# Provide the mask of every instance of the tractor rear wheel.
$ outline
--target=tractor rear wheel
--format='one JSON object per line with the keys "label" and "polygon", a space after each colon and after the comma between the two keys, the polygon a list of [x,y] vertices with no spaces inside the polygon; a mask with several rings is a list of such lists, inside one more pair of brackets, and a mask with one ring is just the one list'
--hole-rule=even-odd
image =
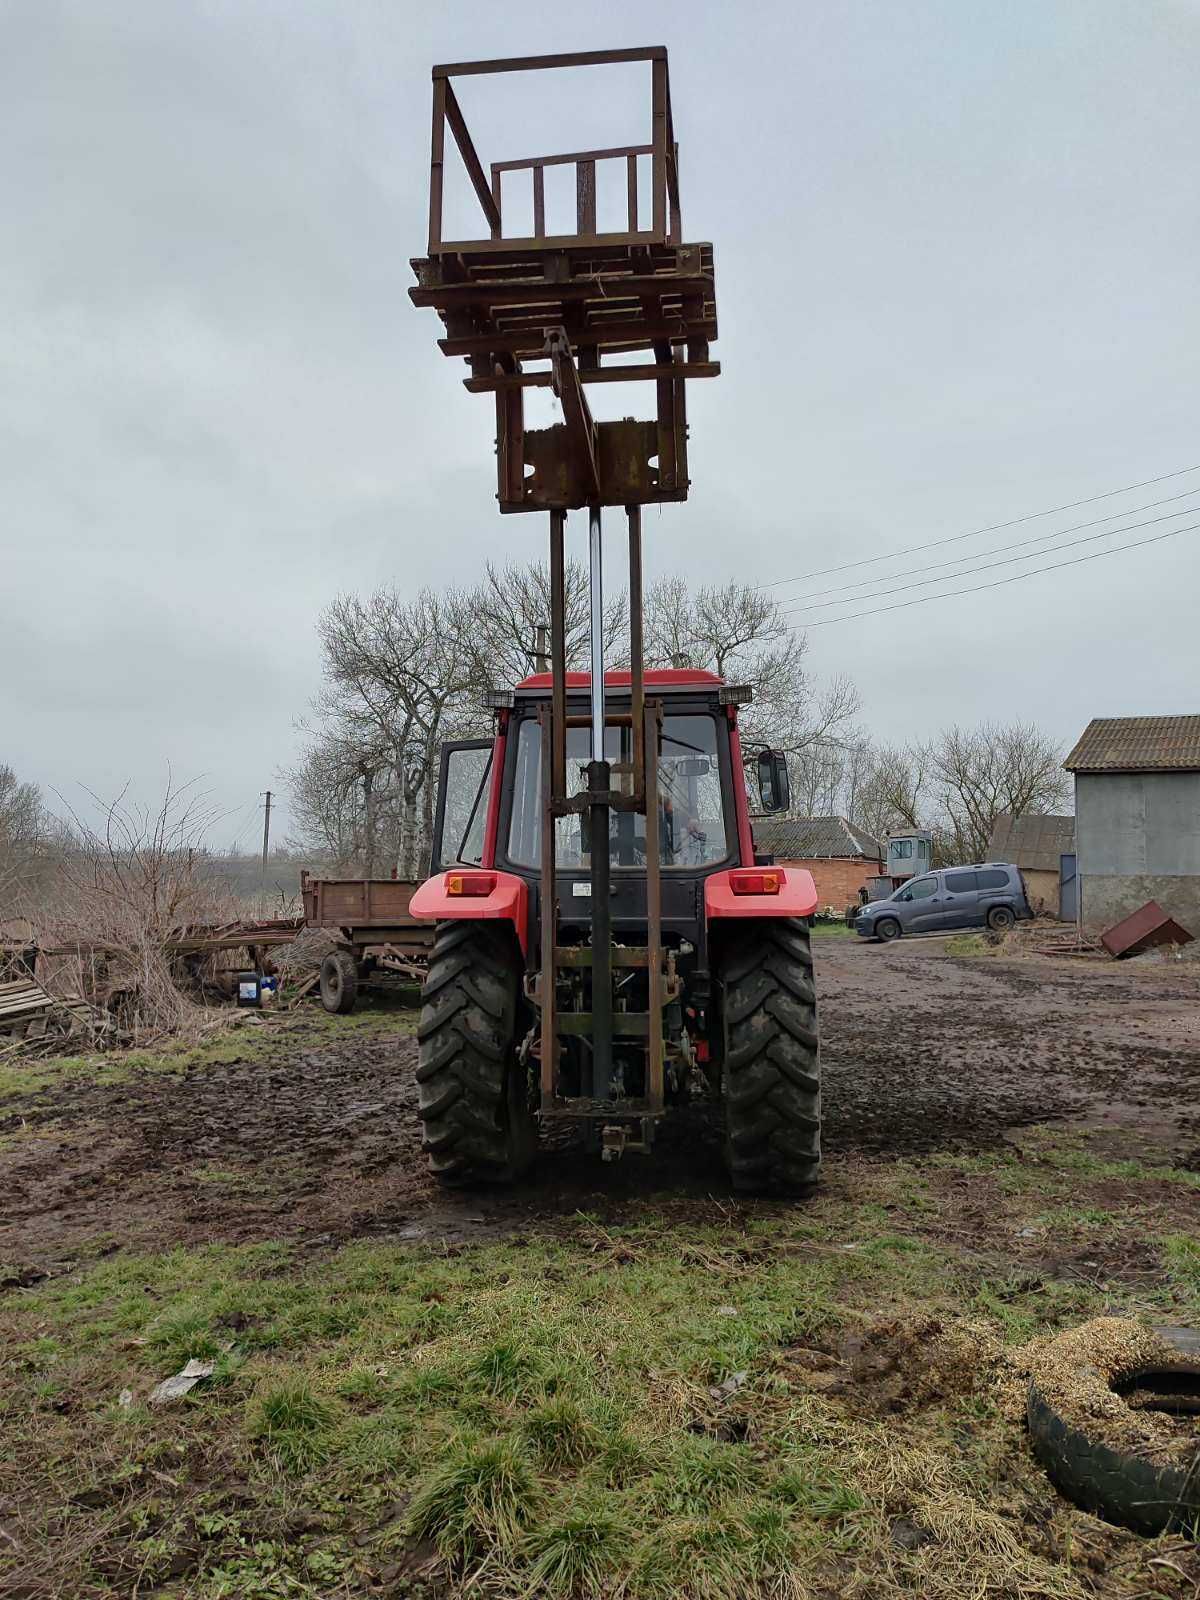
{"label": "tractor rear wheel", "polygon": [[517,1018],[521,968],[509,932],[479,922],[439,924],[423,991],[419,1025],[418,1112],[424,1128],[424,1145],[433,1175],[448,1185],[507,1183],[518,1177],[532,1161],[538,1137],[528,1102],[525,1070],[517,1058]]}
{"label": "tractor rear wheel", "polygon": [[733,936],[720,964],[725,1020],[724,1091],[727,1159],[734,1187],[740,1191],[802,1196],[811,1192],[819,1177],[821,1114],[818,1026],[809,929],[796,918],[750,922]]}

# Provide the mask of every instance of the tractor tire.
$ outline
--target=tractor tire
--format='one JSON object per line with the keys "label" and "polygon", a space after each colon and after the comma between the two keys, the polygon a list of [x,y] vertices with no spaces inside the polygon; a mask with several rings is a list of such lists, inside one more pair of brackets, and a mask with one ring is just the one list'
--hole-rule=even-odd
{"label": "tractor tire", "polygon": [[725,1018],[724,1097],[726,1117],[726,1157],[735,1190],[800,1197],[811,1194],[819,1177],[821,1113],[818,1028],[809,929],[800,919],[752,922],[734,935],[719,964]]}
{"label": "tractor tire", "polygon": [[354,957],[347,951],[340,950],[329,953],[322,962],[319,981],[321,1001],[326,1011],[332,1014],[349,1014],[355,1007],[358,985],[358,972]]}
{"label": "tractor tire", "polygon": [[1016,919],[1015,914],[1010,907],[1003,906],[997,906],[990,909],[986,919],[988,928],[997,932],[1007,931],[1014,926]]}
{"label": "tractor tire", "polygon": [[[1107,1520],[1152,1537],[1164,1532],[1186,1532],[1200,1523],[1200,1451],[1193,1455],[1190,1462],[1158,1467],[1137,1454],[1116,1449],[1067,1422],[1057,1413],[1052,1402],[1031,1383],[1026,1412],[1033,1452],[1057,1488],[1077,1505]],[[1179,1355],[1180,1392],[1195,1396],[1200,1393],[1200,1333],[1186,1328],[1161,1327],[1156,1330]]]}
{"label": "tractor tire", "polygon": [[537,1128],[529,1106],[526,1071],[517,1058],[517,1018],[521,968],[509,932],[480,923],[439,924],[423,989],[419,1027],[418,1106],[431,1173],[445,1185],[505,1184],[514,1181],[528,1168],[536,1152]]}

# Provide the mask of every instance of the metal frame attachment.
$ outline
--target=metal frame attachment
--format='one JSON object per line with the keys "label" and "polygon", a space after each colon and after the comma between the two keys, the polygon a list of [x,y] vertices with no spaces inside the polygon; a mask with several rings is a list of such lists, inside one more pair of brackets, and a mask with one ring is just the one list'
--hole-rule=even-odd
{"label": "metal frame attachment", "polygon": [[[435,308],[444,326],[442,353],[467,360],[467,391],[495,395],[498,501],[502,512],[546,510],[550,513],[551,697],[541,714],[542,813],[540,970],[527,985],[540,1010],[540,1085],[543,1116],[580,1116],[598,1125],[606,1158],[628,1148],[647,1149],[664,1102],[664,1008],[679,994],[673,955],[662,946],[657,779],[662,705],[645,697],[642,609],[641,506],[688,498],[686,380],[719,375],[709,347],[718,334],[712,245],[683,242],[667,51],[654,47],[444,64],[433,68],[428,254],[414,262],[413,304]],[[609,148],[494,160],[485,168],[468,129],[453,83],[463,77],[633,63],[649,64],[649,139]],[[624,714],[607,710],[604,685],[602,507],[624,506],[628,523],[632,705]],[[565,636],[565,521],[568,510],[588,508],[592,631],[591,716],[577,719],[567,712]],[[610,923],[609,818],[613,809],[645,816],[647,927],[645,947],[614,946]],[[591,831],[592,939],[586,947],[560,945],[554,822],[563,815],[588,813]],[[478,200],[486,232],[477,238],[444,239],[444,181],[447,128]],[[597,423],[587,401],[587,386],[605,382],[654,383],[654,417]],[[612,1099],[613,1037],[646,1039],[648,1066],[644,1096]],[[575,167],[575,231],[548,233],[545,168]],[[559,1094],[562,1038],[586,1033],[592,1043],[592,1080],[569,1100]],[[598,215],[597,168],[608,161],[625,167],[625,227],[606,229]],[[527,174],[532,188],[533,234],[505,237],[505,179]],[[566,729],[586,722],[592,733],[587,789],[567,795]],[[613,970],[646,966],[649,1009],[639,1014],[613,1009]],[[629,788],[613,790],[603,731],[613,723],[631,727],[632,763]],[[551,387],[562,405],[563,422],[527,431],[522,400],[529,387]],[[591,1010],[586,1013],[559,1009],[559,973],[586,964],[591,967]],[[648,206],[640,186],[641,162],[649,167]]]}
{"label": "metal frame attachment", "polygon": [[[415,305],[436,308],[446,329],[439,346],[447,356],[466,358],[468,391],[494,393],[497,419],[497,499],[504,512],[684,500],[688,492],[685,380],[719,375],[708,348],[717,335],[712,245],[682,243],[678,151],[674,136],[666,49],[649,48],[451,64],[434,68],[428,256],[412,262],[418,283],[409,293]],[[494,161],[485,172],[452,85],[459,77],[634,62],[650,64],[650,142]],[[445,147],[448,127],[472,184],[488,231],[484,238],[449,240],[442,238]],[[585,386],[603,382],[651,382],[657,395],[654,418],[594,423],[586,401]],[[575,232],[546,234],[544,169],[565,164],[576,168]],[[626,227],[598,231],[596,169],[604,161],[623,161],[626,168]],[[503,204],[504,176],[531,173],[534,213],[534,235],[505,238]],[[523,394],[529,387],[552,387],[564,405],[565,424],[532,431],[524,427]],[[650,165],[650,227],[639,226],[639,160]],[[641,353],[650,360],[618,359]]]}

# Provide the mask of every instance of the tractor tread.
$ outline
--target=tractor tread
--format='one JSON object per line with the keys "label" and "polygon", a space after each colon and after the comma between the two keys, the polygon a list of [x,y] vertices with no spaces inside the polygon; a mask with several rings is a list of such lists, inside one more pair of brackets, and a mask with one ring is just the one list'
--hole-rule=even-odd
{"label": "tractor tread", "polygon": [[418,1034],[418,1114],[423,1126],[423,1142],[433,1175],[448,1186],[510,1182],[519,1176],[531,1161],[537,1135],[525,1099],[525,1079],[515,1053],[520,968],[507,931],[475,923],[443,923],[437,929],[422,1000]]}
{"label": "tractor tread", "polygon": [[737,931],[721,962],[726,1038],[724,1084],[727,1159],[735,1189],[797,1196],[810,1193],[819,1178],[821,1114],[818,1024],[808,927],[797,919],[749,924]]}

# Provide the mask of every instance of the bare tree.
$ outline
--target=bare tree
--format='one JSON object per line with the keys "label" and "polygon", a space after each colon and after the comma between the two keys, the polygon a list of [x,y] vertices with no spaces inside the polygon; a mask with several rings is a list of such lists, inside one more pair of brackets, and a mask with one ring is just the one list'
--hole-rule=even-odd
{"label": "bare tree", "polygon": [[424,868],[432,819],[436,765],[441,742],[465,725],[482,725],[482,713],[471,704],[473,659],[464,642],[470,619],[461,596],[422,590],[412,601],[404,601],[393,588],[377,590],[367,601],[341,595],[324,612],[318,625],[325,659],[326,692],[318,708],[356,754],[360,769],[387,774],[388,784],[381,796],[399,808],[398,869],[402,877],[417,877]]}
{"label": "bare tree", "polygon": [[[537,630],[551,621],[549,566],[535,562],[499,568],[488,562],[483,580],[476,588],[455,597],[462,649],[467,653],[469,674],[476,688],[511,686],[533,671]],[[569,560],[564,569],[565,620],[565,650],[568,669],[587,668],[590,640],[590,604],[588,572],[579,561]],[[606,663],[612,665],[625,658],[626,598],[623,590],[607,595],[604,622]]]}
{"label": "bare tree", "polygon": [[1032,724],[984,724],[974,729],[951,726],[922,749],[939,819],[947,833],[943,851],[948,860],[967,861],[985,860],[996,818],[1004,813],[1014,816],[1051,811],[1066,804],[1069,788],[1062,767],[1062,751],[1055,740]]}
{"label": "bare tree", "polygon": [[748,760],[752,746],[768,744],[787,752],[808,793],[827,792],[831,773],[829,753],[839,745],[859,707],[858,693],[848,679],[838,678],[823,684],[813,682],[806,669],[807,639],[793,632],[778,602],[761,590],[737,582],[690,591],[684,579],[672,576],[653,585],[646,596],[646,637],[648,666],[685,666],[711,670],[726,679],[751,685],[755,699],[741,719]]}
{"label": "bare tree", "polygon": [[926,756],[919,747],[882,745],[868,747],[868,770],[861,779],[851,817],[876,838],[885,839],[890,832],[921,827],[926,781]]}
{"label": "bare tree", "polygon": [[187,996],[188,981],[172,943],[193,925],[224,921],[239,909],[226,886],[212,876],[202,842],[219,817],[192,785],[174,786],[170,779],[157,806],[134,805],[123,794],[108,803],[87,792],[102,819],[94,825],[69,807],[70,839],[57,865],[55,884],[38,909],[38,926],[46,944],[63,952],[76,947],[78,955],[58,954],[53,984],[85,995],[111,1013],[124,1033],[139,1041],[170,1033],[196,1036],[225,1024],[228,1012],[206,1010]]}
{"label": "bare tree", "polygon": [[21,891],[27,889],[45,866],[52,829],[52,821],[44,806],[40,790],[35,783],[19,781],[11,766],[0,763],[0,921],[14,898]]}

